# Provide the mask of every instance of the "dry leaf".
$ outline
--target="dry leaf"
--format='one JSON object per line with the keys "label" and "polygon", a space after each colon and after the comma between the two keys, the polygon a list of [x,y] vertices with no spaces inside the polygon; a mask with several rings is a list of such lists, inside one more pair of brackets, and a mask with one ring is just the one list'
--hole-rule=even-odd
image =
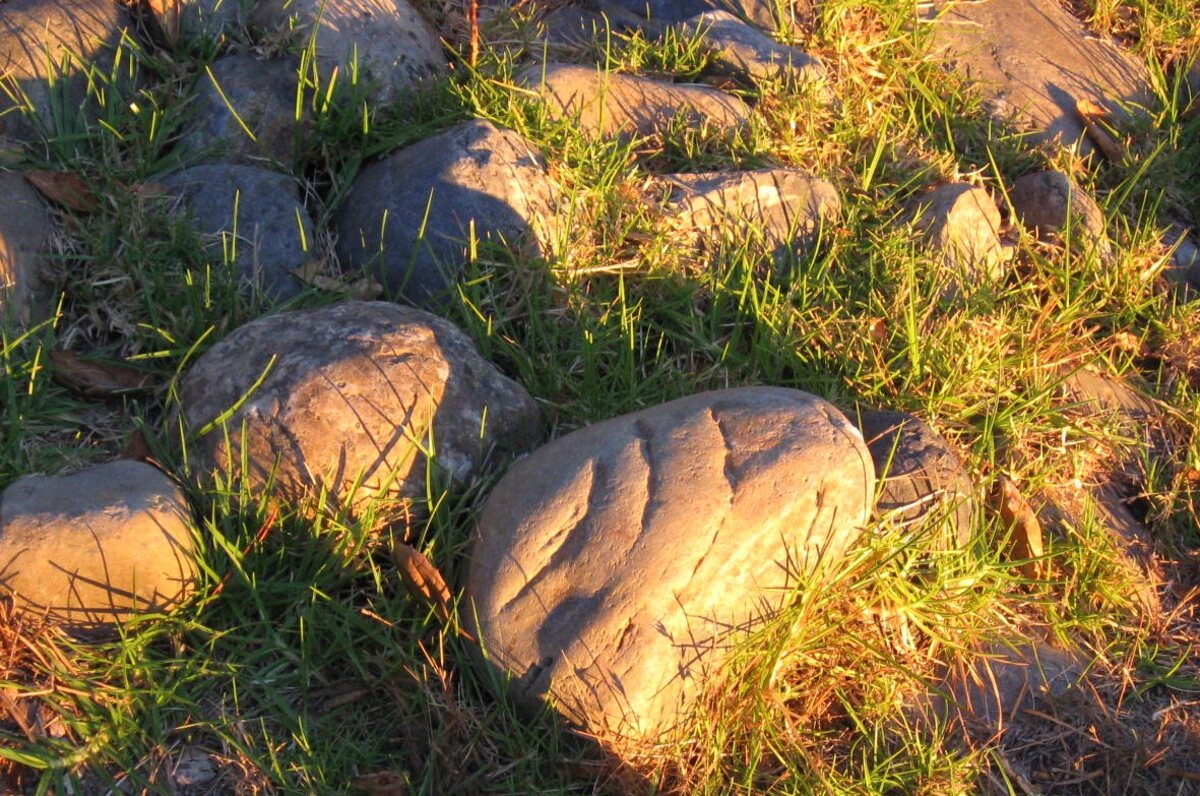
{"label": "dry leaf", "polygon": [[137,197],[141,199],[159,198],[168,195],[168,189],[165,184],[156,182],[147,182],[134,185],[131,192]]}
{"label": "dry leaf", "polygon": [[148,0],[149,7],[159,16],[164,34],[169,44],[174,45],[180,40],[180,0]]}
{"label": "dry leaf", "polygon": [[93,211],[98,204],[94,195],[77,175],[72,173],[41,170],[30,170],[25,172],[25,177],[45,198],[70,209],[85,213]]}
{"label": "dry leaf", "polygon": [[392,557],[408,592],[414,597],[433,609],[438,616],[445,621],[450,619],[452,611],[450,590],[441,574],[426,556],[411,546],[397,541],[392,547]]}
{"label": "dry leaf", "polygon": [[1005,528],[1010,530],[1010,546],[1009,555],[1012,560],[1022,560],[1021,573],[1029,579],[1041,579],[1042,562],[1028,559],[1040,559],[1044,553],[1041,526],[1035,512],[1013,482],[1003,475],[998,475],[990,496],[992,507],[999,515]]}
{"label": "dry leaf", "polygon": [[88,360],[69,350],[57,350],[50,353],[53,379],[62,386],[75,393],[89,397],[106,397],[149,388],[154,381],[151,375],[123,365]]}
{"label": "dry leaf", "polygon": [[139,461],[146,461],[152,459],[153,454],[148,445],[141,429],[135,429],[131,435],[129,441],[119,457],[125,459]]}
{"label": "dry leaf", "polygon": [[869,321],[867,327],[868,335],[873,342],[880,345],[886,342],[888,332],[886,319],[882,318],[876,318]]}
{"label": "dry leaf", "polygon": [[408,779],[405,775],[397,771],[385,770],[360,776],[351,781],[352,787],[366,792],[372,796],[406,796],[411,792]]}
{"label": "dry leaf", "polygon": [[298,268],[292,269],[291,273],[304,284],[327,292],[338,293],[352,300],[370,300],[378,298],[383,292],[382,286],[369,275],[365,274],[357,279],[348,279],[344,276],[331,276],[323,273],[326,260],[313,260]]}
{"label": "dry leaf", "polygon": [[1125,149],[1118,141],[1101,126],[1102,122],[1108,122],[1108,114],[1106,110],[1087,99],[1081,99],[1076,104],[1076,110],[1083,123],[1088,134],[1096,145],[1109,160],[1116,162],[1122,161],[1126,154]]}

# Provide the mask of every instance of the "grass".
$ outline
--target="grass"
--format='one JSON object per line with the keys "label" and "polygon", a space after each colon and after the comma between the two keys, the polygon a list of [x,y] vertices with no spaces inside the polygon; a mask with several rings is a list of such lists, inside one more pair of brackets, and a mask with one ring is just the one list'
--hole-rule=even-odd
{"label": "grass", "polygon": [[[742,92],[755,106],[749,129],[732,140],[675,128],[663,140],[593,141],[546,114],[511,82],[537,20],[525,17],[484,32],[500,44],[403,102],[379,108],[343,74],[334,90],[308,57],[297,77],[298,108],[313,121],[295,164],[319,228],[328,224],[363,162],[472,117],[516,129],[541,147],[569,198],[572,221],[550,263],[484,245],[446,314],[473,336],[482,353],[539,399],[552,435],[702,390],[756,383],[814,391],[848,410],[857,402],[914,412],[934,425],[965,458],[980,494],[1003,472],[1032,500],[1066,503],[1128,462],[1163,581],[1154,612],[1133,600],[1143,574],[1121,557],[1094,509],[1048,526],[1043,578],[1025,579],[1004,556],[1006,529],[984,512],[963,550],[938,544],[936,518],[915,527],[880,521],[823,584],[799,584],[782,611],[755,624],[677,735],[650,746],[564,734],[555,715],[521,716],[473,660],[472,645],[405,591],[384,550],[392,538],[409,540],[459,585],[472,522],[498,472],[460,489],[432,485],[419,520],[277,513],[235,484],[188,487],[203,542],[197,594],[173,615],[130,622],[115,640],[83,645],[26,617],[0,616],[0,782],[21,792],[584,793],[1029,793],[1196,792],[1200,624],[1195,617],[1200,543],[1200,313],[1161,278],[1160,232],[1182,217],[1200,218],[1200,119],[1190,118],[1179,65],[1200,52],[1200,25],[1187,2],[1104,0],[1076,9],[1100,30],[1121,36],[1159,79],[1153,119],[1132,137],[1125,161],[1089,163],[1038,147],[988,118],[978,97],[926,55],[907,5],[829,0],[800,42],[827,62],[836,106],[773,86]],[[0,488],[26,473],[55,473],[114,458],[140,429],[165,467],[183,469],[171,443],[172,383],[190,362],[244,321],[282,309],[239,294],[229,268],[155,196],[154,182],[186,165],[171,146],[205,66],[226,47],[304,48],[303,41],[255,40],[239,30],[227,41],[182,41],[173,51],[124,41],[119,72],[92,80],[102,122],[74,125],[20,165],[79,174],[98,198],[91,213],[58,209],[50,264],[59,303],[53,318],[24,331],[5,325],[0,336]],[[1048,244],[1012,229],[1019,252],[1009,277],[944,303],[945,271],[901,221],[907,204],[929,184],[965,179],[1001,198],[1017,176],[1046,166],[1067,170],[1102,202],[1116,254],[1110,261],[1077,238]],[[760,239],[728,239],[699,257],[664,225],[649,174],[791,165],[832,180],[843,195],[842,221],[822,229],[818,245],[777,263]],[[1033,637],[1072,648],[1084,664],[1081,686],[1057,714],[997,737],[943,717],[923,721],[910,709],[951,664],[975,661],[980,644]],[[1064,393],[1064,371],[1086,366],[1123,377],[1163,403],[1159,446]],[[61,346],[153,373],[159,387],[149,394],[95,400],[72,395],[49,377],[48,354]],[[708,61],[694,41],[631,35],[597,43],[609,69],[700,79]],[[188,790],[182,763],[206,759],[212,777]],[[314,289],[288,307],[318,306],[337,297]],[[328,237],[318,235],[314,256],[328,255]]]}

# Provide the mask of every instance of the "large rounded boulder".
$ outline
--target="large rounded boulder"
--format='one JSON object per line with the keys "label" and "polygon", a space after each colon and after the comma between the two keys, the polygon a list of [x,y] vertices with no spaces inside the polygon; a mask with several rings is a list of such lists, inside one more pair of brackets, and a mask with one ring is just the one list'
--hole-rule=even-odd
{"label": "large rounded boulder", "polygon": [[491,452],[519,451],[537,443],[542,433],[539,409],[525,390],[481,358],[470,339],[449,322],[419,310],[382,302],[346,302],[314,310],[281,314],[247,323],[206,352],[180,381],[180,413],[191,441],[188,447],[189,468],[204,481],[241,482],[257,495],[269,488],[275,497],[295,505],[324,491],[332,503],[357,510],[372,500],[406,502],[425,495],[428,464],[458,481],[469,481]]}
{"label": "large rounded boulder", "polygon": [[467,610],[490,662],[512,675],[515,698],[531,707],[549,698],[569,720],[590,730],[644,738],[673,726],[733,638],[731,630],[782,604],[789,588],[815,575],[820,564],[838,561],[859,536],[870,515],[875,478],[871,457],[858,431],[827,401],[796,390],[760,387],[702,393],[600,423],[562,437],[513,465],[488,497],[479,521],[466,587]]}

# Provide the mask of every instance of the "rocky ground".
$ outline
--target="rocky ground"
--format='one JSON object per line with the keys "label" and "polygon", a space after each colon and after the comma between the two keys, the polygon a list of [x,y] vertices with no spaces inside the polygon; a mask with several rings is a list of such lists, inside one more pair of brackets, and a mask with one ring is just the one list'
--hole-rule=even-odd
{"label": "rocky ground", "polygon": [[1200,322],[1190,301],[1200,287],[1200,29],[1173,39],[1128,21],[1097,31],[1099,14],[1045,0],[984,0],[883,10],[763,0],[442,5],[350,0],[239,3],[4,0],[0,5],[0,264],[5,380],[0,465],[0,774],[9,790],[415,792],[1200,792],[1196,598]]}

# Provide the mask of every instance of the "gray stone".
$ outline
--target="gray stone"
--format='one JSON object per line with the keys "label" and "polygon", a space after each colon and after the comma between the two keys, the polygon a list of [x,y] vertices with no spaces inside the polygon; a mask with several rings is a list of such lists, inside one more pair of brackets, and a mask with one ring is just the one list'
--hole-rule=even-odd
{"label": "gray stone", "polygon": [[1083,679],[1083,667],[1074,655],[1041,642],[1021,639],[1010,644],[987,644],[952,665],[935,692],[927,696],[917,708],[917,716],[941,724],[961,717],[972,729],[995,730],[1020,719],[1024,710],[1041,706],[1045,701],[1061,698]]}
{"label": "gray stone", "polygon": [[1057,171],[1042,171],[1022,176],[1013,183],[1009,195],[1017,219],[1035,234],[1044,235],[1069,233],[1082,236],[1084,244],[1097,247],[1104,255],[1110,251],[1105,233],[1105,219],[1102,211],[1093,198],[1080,188],[1066,175]]}
{"label": "gray stone", "polygon": [[[603,45],[612,35],[628,31],[628,25],[622,24],[623,14],[616,18],[604,12],[573,6],[563,6],[548,13],[542,21],[543,39],[552,54],[560,50],[573,51],[586,48],[597,42]],[[540,52],[532,52],[535,57],[540,56]]]}
{"label": "gray stone", "polygon": [[755,85],[765,82],[782,81],[800,84],[821,84],[825,77],[825,68],[820,60],[795,47],[781,44],[727,11],[708,11],[679,23],[679,28],[686,36],[698,36],[711,54],[715,67],[721,72]]}
{"label": "gray stone", "polygon": [[778,31],[794,33],[799,26],[810,26],[815,17],[814,3],[809,0],[598,0],[598,4],[602,9],[610,11],[619,9],[625,13],[640,16],[650,24],[645,26],[648,34],[652,35],[671,25],[705,12],[717,10],[730,12],[765,31],[773,33]]}
{"label": "gray stone", "polygon": [[1193,290],[1200,290],[1200,249],[1193,237],[1180,227],[1174,226],[1163,235],[1163,245],[1170,251],[1171,259],[1164,271],[1164,276],[1172,282],[1181,285],[1186,285]]}
{"label": "gray stone", "polygon": [[978,0],[974,2],[938,2],[928,4],[926,18],[935,18],[932,40],[934,49],[947,52],[955,68],[978,85],[996,116],[1015,120],[1020,127],[1029,129],[1034,140],[1079,147],[1083,153],[1092,149],[1075,104],[1086,99],[1126,119],[1123,106],[1148,106],[1153,95],[1145,67],[1119,50],[1116,46],[1089,33],[1080,21],[1055,0]]}
{"label": "gray stone", "polygon": [[686,174],[667,175],[664,179],[672,186],[666,210],[672,227],[711,246],[720,241],[721,236],[757,237],[766,244],[778,260],[790,252],[810,245],[821,225],[836,222],[841,215],[841,203],[837,190],[825,180],[787,169],[766,169],[746,172]]}
{"label": "gray stone", "polygon": [[195,581],[195,533],[186,499],[172,480],[147,463],[119,460],[64,476],[28,476],[15,480],[0,496],[0,587],[12,594],[19,609],[41,615],[76,632],[104,631],[138,613],[170,611],[190,594]]}
{"label": "gray stone", "polygon": [[26,181],[21,174],[0,169],[0,247],[0,322],[7,316],[18,326],[24,326],[48,314],[41,276],[44,252],[49,240],[51,228],[50,213],[38,194]]}
{"label": "gray stone", "polygon": [[272,496],[297,507],[324,490],[333,508],[346,506],[357,512],[376,499],[383,508],[424,498],[429,450],[434,468],[460,482],[470,481],[493,451],[516,452],[537,444],[542,434],[539,410],[526,391],[481,358],[469,338],[448,322],[425,312],[385,302],[348,301],[314,310],[278,314],[243,325],[200,357],[179,383],[179,406],[189,437],[189,468],[204,484],[212,480],[242,482],[258,496],[271,484]]}
{"label": "gray stone", "polygon": [[548,255],[559,233],[555,215],[560,199],[559,187],[548,177],[536,146],[511,130],[499,129],[487,121],[476,120],[458,126],[398,152],[361,170],[334,221],[338,236],[337,251],[343,268],[366,269],[378,275],[392,292],[418,305],[435,306],[444,301],[467,260],[471,232],[479,239],[501,241],[510,246],[529,243],[538,255]]}
{"label": "gray stone", "polygon": [[61,129],[59,120],[76,115],[83,108],[90,112],[94,103],[87,96],[86,68],[92,64],[103,75],[110,74],[115,50],[127,25],[127,17],[123,8],[112,0],[5,0],[0,6],[0,128],[0,135],[26,141],[38,141],[39,132],[31,117],[36,117],[44,129],[52,133]]}
{"label": "gray stone", "polygon": [[631,75],[606,73],[591,67],[566,64],[534,64],[518,73],[516,83],[536,91],[545,103],[551,118],[576,120],[582,130],[591,135],[608,136],[654,136],[664,134],[677,118],[698,126],[703,125],[714,131],[733,132],[746,125],[750,109],[739,99],[707,86],[668,83]]}
{"label": "gray stone", "polygon": [[316,37],[317,60],[326,83],[335,67],[339,70],[339,83],[349,82],[356,59],[359,82],[374,87],[373,95],[378,102],[391,102],[401,91],[418,87],[421,83],[445,73],[447,61],[436,32],[408,0],[259,0],[251,16],[255,26],[272,30],[298,30]]}
{"label": "gray stone", "polygon": [[284,301],[302,293],[303,287],[292,271],[305,265],[315,238],[311,221],[304,206],[299,200],[299,185],[288,175],[249,166],[216,164],[194,166],[164,180],[168,192],[180,199],[196,231],[210,240],[208,251],[222,262],[231,262],[236,266],[244,292],[260,291],[273,301]]}
{"label": "gray stone", "polygon": [[571,721],[593,731],[645,738],[673,726],[708,674],[718,668],[737,627],[779,607],[799,578],[819,579],[823,567],[836,564],[858,537],[869,516],[875,478],[870,456],[857,430],[830,404],[814,396],[790,389],[759,387],[702,393],[596,424],[564,436],[514,464],[490,494],[481,512],[465,590],[466,609],[490,662],[513,675],[512,693],[520,704],[534,709],[547,697]]}
{"label": "gray stone", "polygon": [[306,117],[298,123],[296,115],[296,100],[299,58],[260,60],[249,54],[235,54],[220,58],[211,65],[211,74],[200,75],[191,120],[177,147],[185,154],[211,153],[210,159],[241,163],[272,161],[290,169],[296,155],[296,140],[308,127]]}
{"label": "gray stone", "polygon": [[953,274],[956,293],[964,287],[962,283],[997,282],[1004,277],[1004,263],[1012,257],[1011,250],[1003,246],[999,237],[1001,219],[999,210],[985,189],[961,183],[942,185],[916,199],[912,215],[914,225],[928,243],[937,249],[943,262]]}
{"label": "gray stone", "polygon": [[872,456],[876,475],[883,481],[875,508],[876,515],[898,523],[915,524],[930,516],[939,518],[939,527],[943,532],[935,538],[944,547],[965,546],[970,538],[978,509],[974,485],[960,458],[941,435],[919,418],[903,412],[863,409],[850,417],[860,429]]}
{"label": "gray stone", "polygon": [[1129,386],[1123,381],[1087,369],[1079,368],[1064,374],[1062,386],[1071,399],[1084,405],[1092,411],[1107,414],[1117,414],[1133,422],[1143,424],[1161,416],[1161,411],[1155,401]]}

